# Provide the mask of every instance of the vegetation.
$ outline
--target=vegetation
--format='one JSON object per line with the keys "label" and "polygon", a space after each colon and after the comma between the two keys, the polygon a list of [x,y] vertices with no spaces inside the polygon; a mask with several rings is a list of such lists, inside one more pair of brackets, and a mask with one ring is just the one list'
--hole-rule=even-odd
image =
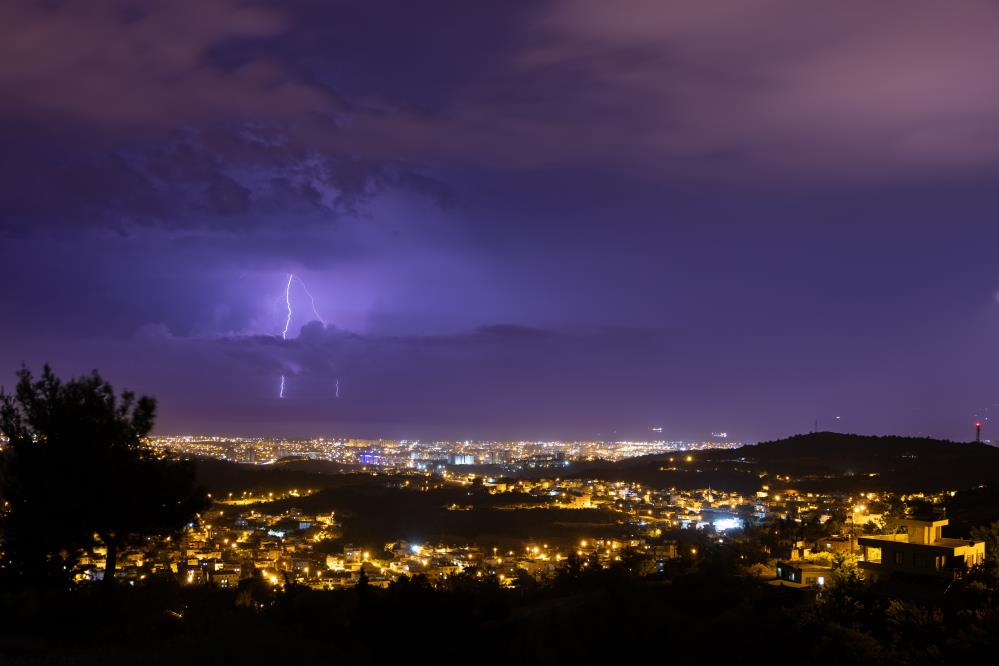
{"label": "vegetation", "polygon": [[472,661],[483,664],[536,663],[608,663],[657,655],[663,660],[761,660],[776,664],[961,663],[999,648],[999,579],[994,568],[983,568],[947,587],[909,586],[905,580],[868,586],[844,560],[821,592],[774,587],[746,573],[736,552],[717,546],[696,557],[682,558],[660,574],[632,553],[610,569],[595,568],[575,558],[556,574],[540,581],[526,575],[517,579],[515,588],[503,588],[497,579],[473,570],[441,580],[402,576],[386,590],[363,584],[338,592],[321,592],[293,586],[280,591],[258,579],[247,579],[236,590],[180,586],[172,579],[153,578],[110,597],[94,590],[0,593],[0,654],[5,664],[212,663],[380,663],[390,660]]}
{"label": "vegetation", "polygon": [[119,396],[97,373],[63,382],[46,366],[37,381],[28,369],[21,369],[14,394],[0,394],[0,430],[9,441],[0,454],[0,498],[3,502],[0,523],[3,573],[8,582],[65,585],[79,572],[80,557],[101,548],[106,552],[106,582],[112,584],[118,550],[133,541],[178,530],[207,505],[206,493],[196,486],[192,463],[157,456],[141,441],[153,429],[155,401],[126,391]]}

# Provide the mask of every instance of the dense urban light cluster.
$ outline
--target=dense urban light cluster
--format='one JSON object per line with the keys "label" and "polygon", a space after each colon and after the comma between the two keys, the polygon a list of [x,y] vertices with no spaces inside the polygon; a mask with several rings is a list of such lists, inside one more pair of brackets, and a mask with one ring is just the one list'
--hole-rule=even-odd
{"label": "dense urban light cluster", "polygon": [[426,469],[439,465],[514,465],[519,466],[548,465],[573,461],[616,460],[661,453],[740,447],[743,443],[731,441],[522,441],[435,441],[341,438],[279,439],[184,435],[155,437],[150,442],[152,446],[185,456],[201,456],[242,463],[269,464],[285,458],[296,457],[347,464],[380,467]]}
{"label": "dense urban light cluster", "polygon": [[[292,583],[318,589],[352,587],[363,577],[369,585],[386,586],[402,575],[423,575],[437,581],[460,573],[494,577],[506,587],[525,577],[543,579],[554,575],[571,560],[584,567],[610,568],[626,557],[637,558],[653,570],[667,568],[670,561],[697,558],[699,549],[725,543],[759,550],[770,565],[756,567],[755,575],[794,587],[823,586],[833,567],[832,557],[850,558],[873,579],[887,566],[938,576],[954,576],[983,560],[984,543],[940,537],[939,527],[925,539],[896,534],[899,525],[907,522],[910,534],[917,534],[923,522],[907,519],[900,508],[915,502],[940,507],[954,492],[909,495],[877,492],[855,494],[806,492],[794,489],[794,477],[762,474],[758,491],[745,493],[715,488],[686,489],[585,477],[566,478],[533,465],[603,452],[598,443],[521,443],[505,450],[490,476],[473,467],[491,455],[489,444],[353,440],[280,440],[188,437],[160,438],[153,445],[181,453],[266,463],[295,456],[355,463],[354,471],[374,480],[377,487],[411,493],[459,491],[469,500],[447,504],[447,511],[531,511],[542,510],[599,512],[605,524],[580,522],[580,537],[532,537],[491,541],[429,535],[418,541],[400,534],[379,543],[354,543],[345,535],[339,509],[312,513],[297,507],[322,491],[315,488],[279,488],[237,492],[214,498],[212,507],[178,537],[153,540],[123,555],[120,576],[135,582],[155,573],[173,575],[183,584],[234,587],[254,576],[275,587]],[[663,470],[686,464],[693,471],[698,463],[695,445],[672,443],[667,451],[680,451]],[[100,551],[84,561],[79,580],[101,578],[103,564]],[[887,563],[877,540],[909,550]],[[519,478],[500,474],[506,467],[534,472]],[[921,548],[932,550],[935,559],[925,561]]]}

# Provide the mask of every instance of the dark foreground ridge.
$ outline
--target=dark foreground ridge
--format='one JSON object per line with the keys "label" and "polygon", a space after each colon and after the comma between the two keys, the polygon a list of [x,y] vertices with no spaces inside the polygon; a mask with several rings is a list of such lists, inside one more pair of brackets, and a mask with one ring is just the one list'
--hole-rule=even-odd
{"label": "dark foreground ridge", "polygon": [[667,572],[649,574],[634,561],[606,570],[588,570],[583,562],[570,563],[559,575],[539,583],[527,575],[512,589],[503,589],[494,577],[480,577],[471,571],[434,584],[422,577],[402,577],[383,591],[363,584],[339,592],[320,592],[294,586],[278,591],[258,579],[245,581],[237,589],[183,588],[170,579],[150,580],[140,587],[116,589],[112,594],[94,590],[73,593],[3,592],[0,655],[4,664],[164,664],[381,663],[418,660],[440,663],[621,663],[659,652],[664,659],[747,660],[776,664],[961,663],[986,656],[999,647],[998,582],[994,570],[986,570],[947,586],[901,581],[865,586],[850,567],[843,567],[820,595],[765,584],[741,572],[739,549],[714,548],[700,558],[676,561]]}

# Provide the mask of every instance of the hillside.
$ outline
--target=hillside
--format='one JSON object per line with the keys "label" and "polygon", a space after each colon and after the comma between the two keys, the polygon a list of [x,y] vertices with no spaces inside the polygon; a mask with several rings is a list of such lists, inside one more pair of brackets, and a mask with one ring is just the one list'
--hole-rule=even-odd
{"label": "hillside", "polygon": [[710,485],[744,491],[765,483],[774,483],[776,476],[792,476],[791,484],[807,490],[835,491],[886,490],[901,492],[926,491],[970,488],[999,478],[999,448],[973,443],[957,443],[943,440],[890,436],[873,436],[820,432],[731,449],[711,449],[692,453],[690,463],[681,455],[657,455],[595,466],[578,472],[573,476],[636,481],[660,486],[703,487]]}
{"label": "hillside", "polygon": [[802,471],[811,470],[846,474],[879,471],[885,472],[927,463],[944,467],[976,465],[999,466],[999,449],[984,444],[972,443],[957,443],[945,440],[892,436],[871,436],[825,432],[818,432],[743,447],[737,450],[739,455],[762,463],[793,467]]}
{"label": "hillside", "polygon": [[271,465],[259,465],[243,464],[207,458],[197,458],[196,465],[198,482],[215,494],[221,496],[228,492],[255,491],[275,491],[295,488],[319,489],[344,484],[344,472],[349,471],[346,467],[320,461],[301,461],[281,462]]}

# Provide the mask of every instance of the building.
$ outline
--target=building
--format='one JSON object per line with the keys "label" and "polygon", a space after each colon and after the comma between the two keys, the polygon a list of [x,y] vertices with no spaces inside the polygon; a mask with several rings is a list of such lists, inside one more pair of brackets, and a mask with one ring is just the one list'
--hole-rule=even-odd
{"label": "building", "polygon": [[237,567],[227,568],[214,571],[209,571],[207,575],[207,580],[212,584],[225,588],[237,588],[242,578],[241,571],[241,567]]}
{"label": "building", "polygon": [[799,588],[817,586],[824,586],[831,573],[831,567],[824,565],[804,561],[792,563],[778,561],[776,568],[777,579],[774,583],[780,585],[786,585]]}
{"label": "building", "polygon": [[908,530],[903,534],[869,536],[859,537],[858,542],[864,552],[859,567],[873,577],[885,577],[898,573],[945,577],[951,578],[984,561],[985,553],[985,543],[980,541],[942,537],[942,528],[948,524],[948,519],[934,520],[906,520],[902,523]]}
{"label": "building", "polygon": [[816,542],[816,552],[847,554],[851,554],[855,551],[854,540],[851,536],[831,536]]}
{"label": "building", "polygon": [[799,561],[811,559],[812,553],[812,549],[806,546],[806,542],[799,540],[793,543],[780,543],[771,548],[771,556],[779,560],[792,561]]}

